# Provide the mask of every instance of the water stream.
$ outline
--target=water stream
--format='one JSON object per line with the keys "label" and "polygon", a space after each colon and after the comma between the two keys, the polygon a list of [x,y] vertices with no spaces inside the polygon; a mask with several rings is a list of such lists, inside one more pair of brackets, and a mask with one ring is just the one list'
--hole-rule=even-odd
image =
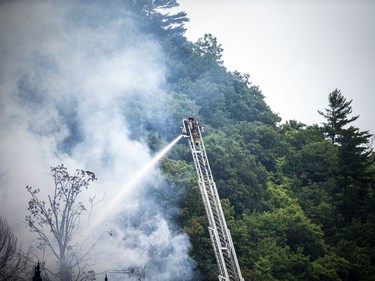
{"label": "water stream", "polygon": [[152,170],[156,164],[160,161],[162,157],[166,155],[171,148],[182,138],[181,134],[170,143],[164,148],[156,154],[154,155],[152,159],[142,167],[126,185],[124,185],[120,192],[111,200],[107,206],[107,208],[103,210],[95,221],[91,224],[86,233],[83,237],[88,237],[96,227],[101,224],[116,210],[119,203],[122,202],[127,191],[131,189],[135,186],[139,184]]}

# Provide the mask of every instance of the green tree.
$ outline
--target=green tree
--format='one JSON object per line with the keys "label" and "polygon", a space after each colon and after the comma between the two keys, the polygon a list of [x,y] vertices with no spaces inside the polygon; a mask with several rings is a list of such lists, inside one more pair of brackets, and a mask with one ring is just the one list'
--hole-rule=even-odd
{"label": "green tree", "polygon": [[210,34],[204,34],[204,38],[199,38],[197,42],[193,45],[194,50],[202,57],[206,57],[211,60],[221,65],[224,62],[221,60],[222,56],[223,49],[221,44],[219,44],[216,37],[209,33]]}
{"label": "green tree", "polygon": [[338,166],[339,162],[338,157],[338,150],[336,146],[329,142],[325,140],[320,141],[312,142],[306,144],[302,146],[300,151],[301,155],[301,164],[303,167],[303,172],[300,177],[306,182],[304,183],[312,182],[321,183],[329,181],[331,178],[337,174]]}
{"label": "green tree", "polygon": [[331,139],[332,143],[336,143],[337,137],[341,135],[345,125],[346,125],[358,119],[359,116],[348,117],[352,112],[352,108],[351,106],[352,100],[348,101],[346,99],[341,93],[341,90],[336,89],[328,95],[328,99],[329,103],[329,107],[325,109],[325,112],[319,111],[318,109],[318,113],[323,116],[328,120],[324,124],[324,128],[327,136]]}
{"label": "green tree", "polygon": [[[240,257],[247,257],[243,261],[247,268],[252,268],[257,280],[268,280],[261,278],[262,273],[277,280],[310,280],[312,270],[310,261],[324,255],[325,249],[325,245],[323,239],[323,235],[318,226],[313,224],[303,215],[303,211],[295,204],[288,207],[275,209],[274,211],[269,212],[246,214],[240,222],[247,231],[246,237],[250,238],[241,241],[238,251]],[[233,233],[233,237],[237,237],[237,233]]]}
{"label": "green tree", "polygon": [[369,145],[371,136],[368,131],[361,131],[350,123],[357,120],[359,116],[352,117],[348,116],[352,111],[350,104],[340,92],[337,90],[329,95],[330,108],[325,115],[321,114],[327,118],[327,123],[324,124],[324,131],[337,149],[337,169],[331,170],[332,176],[327,175],[321,185],[326,185],[330,182],[335,184],[329,190],[335,216],[334,221],[328,228],[326,223],[323,223],[325,229],[326,239],[334,250],[336,256],[324,258],[314,265],[318,267],[327,260],[330,264],[339,264],[343,260],[341,269],[335,271],[326,266],[325,274],[334,280],[338,278],[346,280],[371,280],[374,275],[374,246],[373,239],[368,238],[373,235],[375,204],[375,181],[372,149]]}
{"label": "green tree", "polygon": [[238,140],[222,131],[216,133],[211,134],[207,138],[206,146],[207,152],[210,162],[213,175],[217,184],[218,191],[222,199],[228,198],[236,210],[236,214],[240,214],[246,210],[261,209],[262,199],[264,195],[264,188],[267,178],[267,172],[263,165],[256,160],[255,156],[250,154],[241,144]]}
{"label": "green tree", "polygon": [[324,256],[317,259],[312,262],[313,272],[313,280],[327,280],[333,281],[348,280],[348,278],[350,263],[345,259],[336,255],[336,254],[331,251]]}
{"label": "green tree", "polygon": [[189,21],[186,13],[182,11],[171,15],[168,11],[179,6],[178,2],[175,0],[136,0],[132,1],[133,9],[143,16],[146,20],[144,22],[150,30],[156,33],[164,33],[178,35],[182,35],[186,30],[184,26],[185,22]]}
{"label": "green tree", "polygon": [[256,158],[256,161],[260,163],[270,172],[275,170],[275,164],[276,160],[287,152],[284,141],[282,140],[278,131],[274,126],[265,124],[259,120],[254,122],[241,122],[229,127],[225,129],[226,133],[238,141],[242,149]]}
{"label": "green tree", "polygon": [[350,117],[349,114],[353,112],[350,105],[352,101],[347,101],[338,89],[329,94],[329,107],[326,111],[326,114],[320,113],[327,118],[327,123],[323,124],[326,135],[331,139],[332,143],[337,144],[339,149],[338,156],[339,159],[338,164],[337,187],[334,191],[335,201],[342,202],[338,204],[339,210],[348,221],[352,218],[363,214],[363,205],[368,195],[374,191],[373,182],[374,177],[369,172],[369,167],[373,164],[369,161],[372,150],[368,145],[372,135],[367,131],[361,131],[357,128],[349,124],[359,118],[359,116]]}
{"label": "green tree", "polygon": [[341,145],[339,151],[339,169],[340,175],[339,182],[339,186],[343,193],[343,211],[348,219],[354,216],[363,216],[363,209],[366,198],[374,192],[374,178],[370,171],[371,162],[369,161],[372,150],[367,145],[371,136],[368,132],[362,132],[357,128],[351,126],[347,129],[342,131],[342,134],[338,141]]}

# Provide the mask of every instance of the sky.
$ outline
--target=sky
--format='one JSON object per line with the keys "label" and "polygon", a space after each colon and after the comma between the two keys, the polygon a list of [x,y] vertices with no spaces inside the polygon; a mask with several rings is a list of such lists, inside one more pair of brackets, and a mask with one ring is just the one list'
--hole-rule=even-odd
{"label": "sky", "polygon": [[186,37],[194,43],[206,33],[212,33],[222,46],[224,65],[231,71],[235,70],[250,74],[251,83],[260,87],[267,103],[284,121],[293,119],[308,124],[321,124],[325,119],[316,112],[328,107],[328,94],[338,88],[347,100],[352,100],[353,115],[361,115],[354,125],[363,130],[369,130],[371,134],[375,134],[375,113],[374,109],[375,97],[375,1],[369,0],[350,1],[346,0],[307,0],[303,1],[291,0],[245,0],[227,1],[207,0],[203,1],[193,0],[181,0],[179,9],[186,12],[190,21],[186,25]]}

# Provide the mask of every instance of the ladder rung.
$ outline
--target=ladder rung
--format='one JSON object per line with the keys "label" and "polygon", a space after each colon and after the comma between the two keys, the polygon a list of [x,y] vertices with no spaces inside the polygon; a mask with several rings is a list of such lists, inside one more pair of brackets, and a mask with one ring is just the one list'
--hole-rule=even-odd
{"label": "ladder rung", "polygon": [[[198,180],[200,191],[203,196],[203,201],[206,210],[206,214],[208,218],[209,224],[208,228],[212,244],[213,242],[214,253],[218,263],[220,273],[219,280],[224,281],[244,281],[237,263],[237,259],[230,236],[228,237],[225,218],[221,210],[221,204],[219,196],[217,193],[216,186],[212,176],[208,159],[202,139],[199,145],[194,144],[194,139],[190,139],[189,144],[192,154],[196,171],[198,175]],[[201,132],[198,129],[199,137]]]}

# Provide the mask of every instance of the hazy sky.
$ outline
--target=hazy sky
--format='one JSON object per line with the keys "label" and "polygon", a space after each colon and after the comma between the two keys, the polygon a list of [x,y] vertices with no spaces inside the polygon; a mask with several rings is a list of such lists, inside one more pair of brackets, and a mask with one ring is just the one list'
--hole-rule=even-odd
{"label": "hazy sky", "polygon": [[187,12],[190,22],[186,24],[188,40],[195,41],[206,33],[213,34],[224,49],[223,56],[225,66],[230,70],[237,70],[243,73],[249,73],[251,82],[259,86],[272,110],[277,113],[285,120],[295,119],[307,124],[320,123],[324,120],[317,112],[328,106],[328,94],[338,87],[347,99],[352,100],[353,114],[361,116],[355,125],[365,130],[375,133],[374,117],[375,85],[375,1],[371,0],[348,1],[350,0],[309,1],[285,0],[281,1],[247,0],[226,1],[208,0],[203,1],[193,0],[180,0],[180,9]]}

